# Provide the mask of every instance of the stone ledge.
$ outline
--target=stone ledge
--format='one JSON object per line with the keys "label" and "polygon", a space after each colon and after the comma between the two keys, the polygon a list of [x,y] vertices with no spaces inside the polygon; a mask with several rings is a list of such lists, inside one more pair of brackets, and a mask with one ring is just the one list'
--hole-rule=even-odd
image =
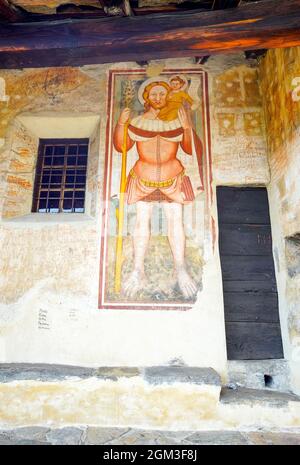
{"label": "stone ledge", "polygon": [[86,379],[91,378],[107,379],[116,381],[118,378],[125,377],[140,376],[140,371],[138,368],[124,367],[108,367],[94,368],[64,365],[41,364],[15,363],[11,364],[0,364],[0,383],[7,383],[15,381],[27,380],[48,382],[68,380],[70,378]]}
{"label": "stone ledge", "polygon": [[7,383],[15,381],[25,381],[25,380],[50,382],[67,380],[71,378],[85,379],[92,378],[115,381],[121,378],[141,377],[148,383],[152,385],[181,383],[185,383],[199,385],[212,385],[221,387],[221,379],[217,372],[211,368],[206,368],[179,366],[172,366],[134,367],[104,367],[94,368],[63,365],[15,363],[11,364],[0,364],[0,383]]}
{"label": "stone ledge", "polygon": [[221,391],[220,398],[220,402],[224,404],[240,404],[252,406],[255,405],[265,405],[275,407],[282,407],[287,406],[289,402],[300,402],[300,398],[296,395],[276,391],[255,389],[244,388],[232,389],[223,387]]}
{"label": "stone ledge", "polygon": [[169,384],[177,382],[195,384],[200,385],[204,384],[209,385],[221,386],[221,379],[218,373],[214,369],[210,368],[204,368],[180,366],[159,366],[155,367],[148,367],[144,369],[144,377],[147,382],[155,385],[165,383],[169,383]]}
{"label": "stone ledge", "polygon": [[[260,427],[267,428],[281,428],[300,427],[300,399],[296,396],[273,391],[246,389],[223,389],[220,400],[221,385],[219,376],[212,369],[176,366],[132,368],[128,367],[88,368],[69,366],[17,364],[1,364],[0,369],[0,428],[5,429],[28,426],[55,428],[91,425],[97,427],[140,428],[158,430],[204,430],[216,428],[232,429]],[[40,437],[39,442],[45,442]]]}
{"label": "stone ledge", "polygon": [[5,428],[21,426],[49,426],[53,427],[86,425],[120,427],[140,427],[164,429],[181,429],[197,428],[199,423],[206,423],[208,418],[213,421],[217,414],[221,385],[219,376],[211,369],[192,368],[183,366],[139,368],[131,367],[112,367],[90,368],[69,366],[26,364],[1,364],[0,369],[0,427]]}

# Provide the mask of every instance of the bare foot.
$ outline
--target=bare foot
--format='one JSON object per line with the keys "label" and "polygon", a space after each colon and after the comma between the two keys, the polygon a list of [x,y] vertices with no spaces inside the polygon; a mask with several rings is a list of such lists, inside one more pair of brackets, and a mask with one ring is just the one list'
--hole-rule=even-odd
{"label": "bare foot", "polygon": [[194,296],[197,292],[197,287],[195,283],[184,268],[181,268],[177,270],[177,278],[179,287],[182,293],[186,298],[190,298]]}
{"label": "bare foot", "polygon": [[144,288],[146,283],[146,279],[144,274],[142,271],[138,270],[133,270],[133,271],[127,280],[123,287],[126,296],[128,297],[132,297],[140,290]]}

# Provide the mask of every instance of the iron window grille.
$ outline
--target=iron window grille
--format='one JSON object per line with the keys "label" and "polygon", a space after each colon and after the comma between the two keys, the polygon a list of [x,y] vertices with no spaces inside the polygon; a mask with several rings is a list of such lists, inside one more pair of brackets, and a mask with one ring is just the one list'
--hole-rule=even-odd
{"label": "iron window grille", "polygon": [[38,156],[35,179],[32,210],[33,212],[48,213],[84,213],[85,197],[86,177],[88,153],[88,139],[40,139]]}

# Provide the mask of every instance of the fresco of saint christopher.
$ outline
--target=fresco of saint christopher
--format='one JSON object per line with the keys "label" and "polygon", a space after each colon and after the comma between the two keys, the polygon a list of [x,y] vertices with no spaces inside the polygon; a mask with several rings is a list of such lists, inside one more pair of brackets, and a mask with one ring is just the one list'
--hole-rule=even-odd
{"label": "fresco of saint christopher", "polygon": [[167,221],[168,231],[168,238],[174,261],[174,269],[179,289],[185,298],[191,298],[196,294],[197,288],[196,284],[188,272],[185,261],[185,237],[183,221],[183,205],[193,202],[195,196],[190,179],[185,173],[185,168],[177,156],[179,147],[188,155],[197,157],[201,182],[201,189],[203,190],[202,170],[201,166],[202,148],[201,142],[193,127],[190,111],[193,101],[183,89],[182,79],[179,75],[178,86],[181,92],[177,96],[173,81],[158,77],[149,79],[140,86],[139,93],[139,99],[144,107],[144,112],[140,115],[131,119],[131,112],[129,108],[125,108],[121,111],[114,131],[113,140],[115,149],[121,153],[124,146],[124,126],[128,126],[126,138],[126,147],[128,151],[136,144],[138,159],[131,169],[127,178],[126,191],[126,200],[128,204],[136,204],[136,220],[133,237],[134,257],[134,268],[123,287],[126,296],[132,297],[139,291],[145,287],[146,279],[144,268],[144,261],[150,237],[152,208],[155,202],[162,202]]}

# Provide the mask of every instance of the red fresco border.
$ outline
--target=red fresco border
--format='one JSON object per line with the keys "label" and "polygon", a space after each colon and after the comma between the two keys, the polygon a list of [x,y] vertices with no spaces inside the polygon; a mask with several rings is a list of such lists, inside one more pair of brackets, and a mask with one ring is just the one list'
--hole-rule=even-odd
{"label": "red fresco border", "polygon": [[[106,129],[106,145],[104,165],[103,200],[101,211],[102,220],[101,231],[101,236],[99,281],[98,304],[98,309],[103,310],[132,310],[136,311],[145,310],[161,310],[185,311],[190,310],[193,306],[193,304],[178,306],[182,303],[167,304],[169,305],[153,304],[145,305],[145,303],[127,303],[123,305],[120,303],[104,303],[102,297],[102,289],[105,277],[105,272],[103,264],[103,257],[105,257],[105,263],[107,267],[107,246],[105,247],[106,222],[108,217],[108,206],[106,206],[107,198],[106,194],[107,188],[111,184],[112,166],[112,127],[111,122],[113,119],[113,108],[110,112],[112,102],[114,89],[113,85],[115,76],[125,74],[137,74],[146,75],[146,69],[118,69],[109,71],[107,86],[107,93],[108,97],[106,111],[107,120]],[[202,74],[202,89],[205,90],[202,99],[202,107],[205,111],[206,117],[206,125],[203,117],[204,134],[207,136],[207,144],[205,143],[205,153],[208,158],[208,172],[205,179],[209,181],[209,185],[206,190],[209,192],[207,200],[210,208],[213,193],[212,188],[212,168],[211,145],[209,99],[208,76],[207,72],[201,69],[189,68],[175,69],[166,69],[160,74],[177,73]],[[108,166],[108,158],[110,162],[110,166]],[[202,111],[202,115],[204,116],[204,111]],[[109,169],[109,178],[108,175],[108,167]]]}

